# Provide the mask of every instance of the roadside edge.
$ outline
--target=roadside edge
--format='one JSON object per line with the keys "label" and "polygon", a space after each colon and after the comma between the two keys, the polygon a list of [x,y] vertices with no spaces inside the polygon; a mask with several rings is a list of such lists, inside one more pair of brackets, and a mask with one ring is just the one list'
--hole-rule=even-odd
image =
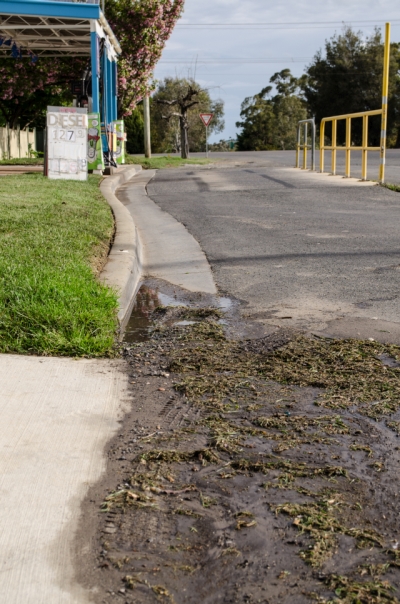
{"label": "roadside edge", "polygon": [[134,165],[126,168],[117,174],[106,177],[99,186],[104,197],[111,207],[115,222],[115,237],[105,267],[100,275],[100,280],[118,292],[119,302],[118,320],[121,328],[125,327],[138,287],[143,269],[143,255],[141,243],[137,228],[131,215],[115,194],[118,188],[142,170],[141,166]]}
{"label": "roadside edge", "polygon": [[143,251],[143,274],[147,277],[151,277],[165,281],[189,291],[206,293],[212,295],[217,295],[218,291],[211,268],[206,256],[199,243],[188,230],[185,225],[180,222],[156,203],[147,192],[147,186],[156,174],[154,170],[146,170],[131,181],[120,187],[117,193],[118,197],[131,216],[138,230]]}

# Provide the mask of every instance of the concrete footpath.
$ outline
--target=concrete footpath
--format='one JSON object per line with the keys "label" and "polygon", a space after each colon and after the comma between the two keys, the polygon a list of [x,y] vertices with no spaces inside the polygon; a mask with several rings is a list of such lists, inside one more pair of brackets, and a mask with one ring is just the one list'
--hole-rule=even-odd
{"label": "concrete footpath", "polygon": [[0,176],[13,176],[22,174],[33,173],[43,173],[43,165],[35,165],[17,166],[11,165],[7,166],[2,164],[0,167]]}
{"label": "concrete footpath", "polygon": [[123,361],[95,360],[81,360],[0,355],[0,493],[1,503],[0,528],[0,601],[9,604],[85,604],[90,601],[88,593],[75,583],[71,547],[80,514],[80,506],[89,486],[98,480],[105,469],[104,446],[117,430],[126,404],[128,387]]}

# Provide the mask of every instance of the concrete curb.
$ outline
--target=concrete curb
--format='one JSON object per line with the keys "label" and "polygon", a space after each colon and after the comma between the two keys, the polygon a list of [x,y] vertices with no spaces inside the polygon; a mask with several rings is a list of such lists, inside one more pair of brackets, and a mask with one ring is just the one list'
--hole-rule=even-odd
{"label": "concrete curb", "polygon": [[136,226],[130,213],[115,195],[116,190],[142,170],[141,166],[130,166],[122,170],[118,174],[107,177],[101,184],[100,188],[103,195],[111,207],[115,218],[116,234],[106,265],[100,275],[100,279],[106,284],[117,291],[119,296],[119,305],[118,320],[121,328],[124,328],[129,316],[142,273],[142,247]]}
{"label": "concrete curb", "polygon": [[164,280],[191,292],[202,292],[213,295],[217,295],[217,289],[210,266],[206,257],[198,242],[189,232],[186,227],[167,212],[162,210],[148,195],[146,188],[148,183],[155,175],[155,171],[149,170],[143,172],[131,181],[120,187],[118,191],[118,197],[130,213],[139,232],[143,253],[142,258],[144,275]]}

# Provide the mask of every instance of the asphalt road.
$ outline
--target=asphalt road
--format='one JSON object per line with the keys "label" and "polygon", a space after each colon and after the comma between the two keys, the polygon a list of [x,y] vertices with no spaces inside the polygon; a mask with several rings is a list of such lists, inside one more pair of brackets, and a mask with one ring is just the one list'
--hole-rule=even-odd
{"label": "asphalt road", "polygon": [[[295,165],[295,151],[271,151],[269,152],[242,152],[210,153],[209,157],[227,161],[234,163],[253,162],[260,165],[294,167]],[[386,166],[386,182],[400,185],[400,149],[391,149],[387,151]],[[376,181],[379,180],[379,173],[380,157],[378,152],[369,152],[368,157],[368,168],[367,175],[368,179]],[[361,152],[357,151],[353,151],[351,155],[351,177],[361,179]],[[338,151],[337,156],[337,175],[345,176],[345,151]],[[327,151],[325,154],[325,171],[330,174],[331,168],[331,153]],[[319,171],[320,165],[320,155],[317,149],[316,156],[316,170]],[[191,155],[192,158],[199,157],[205,158],[205,153],[197,153]],[[309,150],[307,157],[308,157],[308,168],[311,168],[311,154]],[[302,166],[302,157],[300,163]]]}
{"label": "asphalt road", "polygon": [[[293,157],[292,152],[226,154],[228,160],[211,168],[188,168],[159,171],[148,186],[149,196],[164,210],[183,223],[205,251],[220,290],[243,301],[243,312],[273,330],[277,326],[289,326],[332,336],[352,336],[400,343],[399,301],[400,253],[399,230],[400,194],[371,183],[360,183],[355,179],[346,179],[296,170],[290,167]],[[393,151],[393,160],[400,157],[400,152]]]}

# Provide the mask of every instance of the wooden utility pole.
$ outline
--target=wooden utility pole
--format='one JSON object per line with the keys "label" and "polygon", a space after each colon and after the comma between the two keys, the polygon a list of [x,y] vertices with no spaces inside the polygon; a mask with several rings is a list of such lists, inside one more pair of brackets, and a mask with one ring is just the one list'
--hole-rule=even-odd
{"label": "wooden utility pole", "polygon": [[149,95],[146,95],[143,100],[144,118],[144,136],[145,158],[151,158],[151,141],[150,118],[150,102]]}

